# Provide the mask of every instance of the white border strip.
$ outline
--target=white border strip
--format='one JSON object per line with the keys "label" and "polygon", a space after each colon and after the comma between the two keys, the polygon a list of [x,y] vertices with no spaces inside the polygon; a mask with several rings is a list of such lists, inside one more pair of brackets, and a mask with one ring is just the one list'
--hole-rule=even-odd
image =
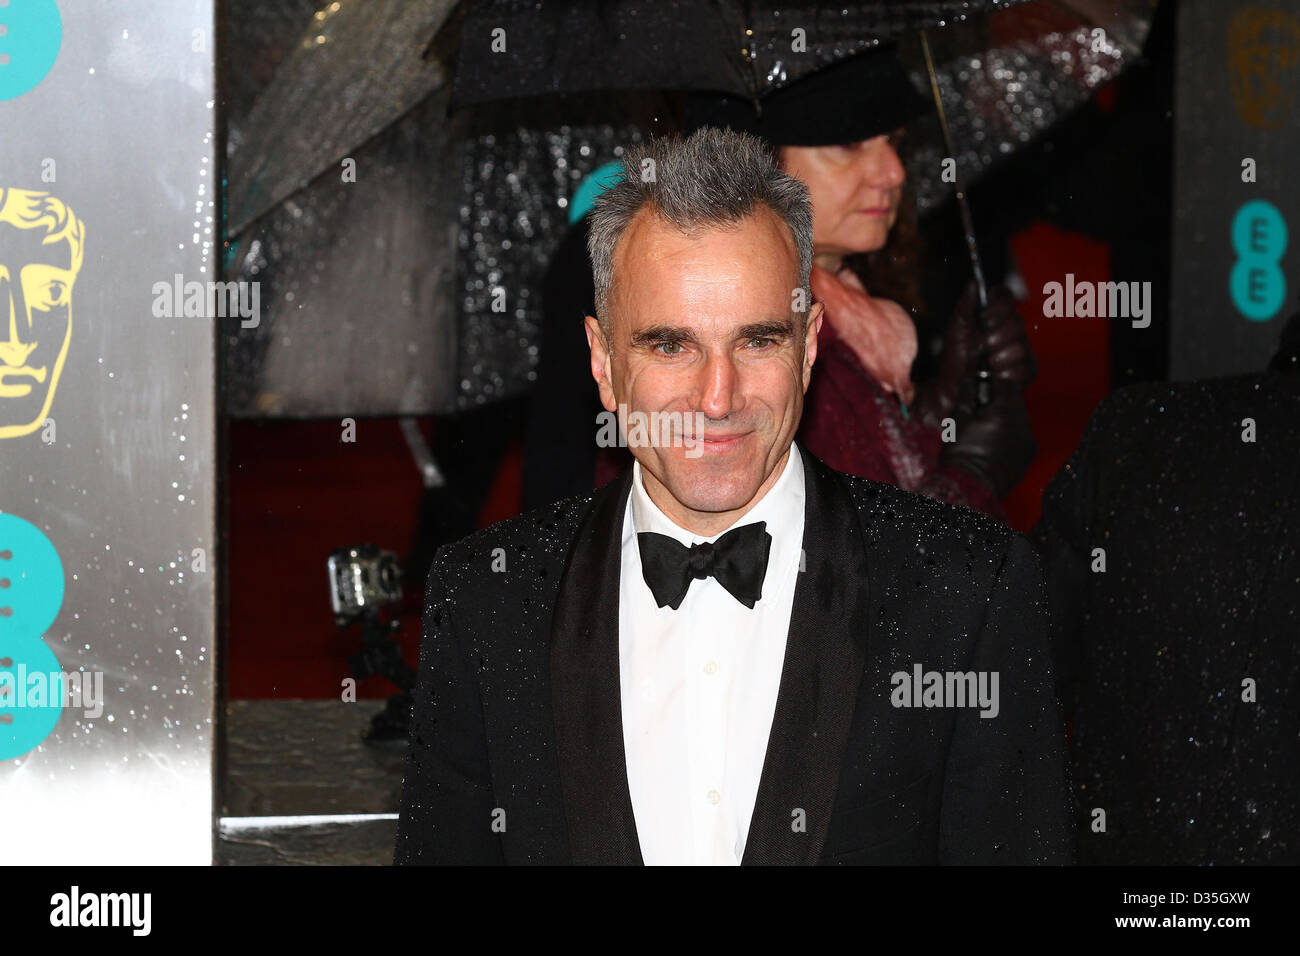
{"label": "white border strip", "polygon": [[219,817],[219,826],[222,832],[236,832],[250,830],[362,823],[385,820],[398,820],[398,813],[336,814],[278,816]]}

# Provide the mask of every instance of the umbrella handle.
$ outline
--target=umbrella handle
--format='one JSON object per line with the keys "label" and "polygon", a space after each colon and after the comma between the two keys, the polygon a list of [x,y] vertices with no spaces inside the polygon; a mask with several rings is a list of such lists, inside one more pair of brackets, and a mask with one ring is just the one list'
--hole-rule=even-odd
{"label": "umbrella handle", "polygon": [[[974,228],[973,220],[964,190],[958,179],[955,192],[967,248],[978,293],[978,306],[976,310],[976,328],[982,334],[987,331],[985,314],[988,304],[988,290]],[[920,37],[933,97],[947,154],[955,159],[955,154],[926,30],[920,30]],[[990,404],[992,399],[992,376],[986,351],[982,344],[978,353],[976,390],[975,398],[976,412]]]}
{"label": "umbrella handle", "polygon": [[978,359],[977,375],[975,393],[975,409],[977,416],[982,409],[990,405],[992,401],[992,373],[986,352],[981,348]]}

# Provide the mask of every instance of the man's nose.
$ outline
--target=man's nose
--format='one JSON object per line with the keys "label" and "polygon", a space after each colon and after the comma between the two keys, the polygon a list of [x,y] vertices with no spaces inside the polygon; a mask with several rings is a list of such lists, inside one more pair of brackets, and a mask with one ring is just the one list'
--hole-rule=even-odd
{"label": "man's nose", "polygon": [[699,397],[695,407],[711,419],[720,419],[726,417],[734,410],[738,375],[731,353],[711,354],[702,366],[699,384]]}

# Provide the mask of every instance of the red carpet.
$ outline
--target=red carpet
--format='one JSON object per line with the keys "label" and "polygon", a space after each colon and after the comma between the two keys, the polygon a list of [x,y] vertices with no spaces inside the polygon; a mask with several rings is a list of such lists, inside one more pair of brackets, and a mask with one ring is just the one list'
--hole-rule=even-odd
{"label": "red carpet", "polygon": [[[330,698],[342,694],[342,681],[351,675],[347,659],[361,647],[358,626],[341,631],[333,625],[326,561],[330,551],[349,544],[372,543],[392,551],[405,561],[412,544],[423,486],[395,418],[358,420],[355,443],[343,443],[338,422],[232,422],[229,445],[229,592],[227,677],[229,698]],[[480,527],[520,511],[519,450],[510,450],[480,518]],[[414,667],[418,659],[420,594],[407,594],[400,637],[406,660]],[[358,697],[387,697],[395,690],[383,678],[372,678],[358,686]],[[426,437],[431,434],[431,420],[423,422]]]}

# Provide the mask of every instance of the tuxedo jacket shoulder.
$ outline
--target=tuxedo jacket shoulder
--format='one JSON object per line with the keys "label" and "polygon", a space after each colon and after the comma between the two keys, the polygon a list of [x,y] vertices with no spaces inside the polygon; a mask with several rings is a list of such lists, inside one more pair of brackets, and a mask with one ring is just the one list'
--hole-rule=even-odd
{"label": "tuxedo jacket shoulder", "polygon": [[[1071,855],[1059,714],[1046,653],[1042,583],[1036,555],[1022,536],[982,514],[834,471],[801,448],[805,470],[804,568],[799,575],[777,703],[743,863],[924,863],[1069,862]],[[632,480],[630,471],[604,488],[511,518],[439,549],[427,580],[419,675],[395,856],[397,863],[641,863],[623,748],[618,672],[618,606],[622,518]],[[983,673],[986,705],[973,699]]]}
{"label": "tuxedo jacket shoulder", "polygon": [[[1041,519],[1032,536],[1041,549],[1048,589],[1054,661],[1073,725],[1073,772],[1080,834],[1095,807],[1106,806],[1112,826],[1104,838],[1086,834],[1080,859],[1105,865],[1252,865],[1300,862],[1300,819],[1295,811],[1300,765],[1275,759],[1300,739],[1300,674],[1295,637],[1300,611],[1300,379],[1270,372],[1177,383],[1145,383],[1116,390],[1099,404],[1075,452],[1045,489]],[[1243,676],[1269,674],[1270,692],[1247,707],[1240,700]],[[1224,782],[1207,794],[1205,780]],[[1101,557],[1106,573],[1094,573]]]}
{"label": "tuxedo jacket shoulder", "polygon": [[[535,615],[553,604],[581,523],[599,496],[626,502],[627,489],[617,480],[598,490],[567,498],[496,523],[439,548],[425,584],[426,612],[434,595],[444,603],[458,606],[465,626],[475,620],[486,627],[469,627],[469,633],[494,642],[501,634],[488,623],[507,606],[515,606],[525,625],[536,622]],[[982,571],[997,572],[992,564],[1018,535],[1003,523],[972,509],[956,506],[878,482],[833,470],[801,449],[822,476],[841,483],[855,508],[841,518],[859,521],[863,542],[900,561],[893,570],[904,573],[914,561],[928,568],[955,561],[976,571],[972,553],[982,556]],[[549,637],[544,628],[538,634]]]}

